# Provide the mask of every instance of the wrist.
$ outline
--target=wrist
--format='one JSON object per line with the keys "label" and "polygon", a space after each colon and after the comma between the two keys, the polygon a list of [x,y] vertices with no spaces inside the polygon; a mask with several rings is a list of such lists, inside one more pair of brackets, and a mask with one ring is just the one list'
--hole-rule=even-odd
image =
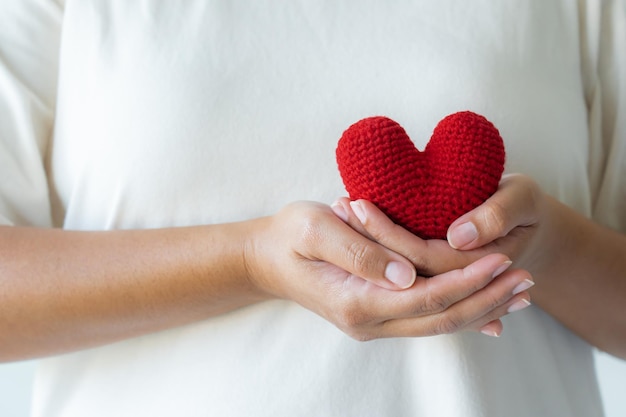
{"label": "wrist", "polygon": [[203,226],[199,226],[199,235],[200,239],[191,251],[198,250],[192,256],[200,262],[198,266],[200,274],[197,278],[203,282],[202,288],[206,315],[210,317],[221,314],[262,301],[268,298],[255,283],[250,274],[247,259],[247,243],[252,233],[249,226],[250,222],[246,221]]}
{"label": "wrist", "polygon": [[543,203],[541,207],[542,213],[539,225],[539,231],[536,235],[532,246],[535,253],[535,262],[529,265],[535,265],[536,274],[539,275],[550,273],[561,260],[571,260],[580,249],[581,244],[584,242],[584,236],[582,236],[580,227],[576,227],[576,222],[572,222],[572,216],[578,215],[570,208],[551,196],[544,195]]}
{"label": "wrist", "polygon": [[266,300],[274,297],[269,289],[270,285],[266,277],[268,274],[265,267],[267,256],[264,252],[271,241],[265,238],[268,227],[271,221],[271,217],[264,217],[246,221],[239,224],[239,250],[240,256],[238,264],[241,266],[240,276],[244,279],[251,293],[260,300]]}

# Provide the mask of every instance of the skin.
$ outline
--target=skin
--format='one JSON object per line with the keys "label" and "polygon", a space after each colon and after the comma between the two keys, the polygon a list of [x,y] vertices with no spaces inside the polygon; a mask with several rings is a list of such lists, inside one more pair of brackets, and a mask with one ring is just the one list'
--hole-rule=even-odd
{"label": "skin", "polygon": [[[572,214],[570,210],[537,192],[533,204],[527,204],[529,179],[504,181],[502,187],[487,203],[457,221],[474,221],[479,232],[477,239],[457,251],[445,241],[423,241],[393,223],[367,201],[351,204],[343,198],[331,207],[313,202],[292,203],[272,216],[235,223],[170,229],[99,232],[80,232],[0,226],[0,359],[7,361],[49,355],[96,346],[212,317],[248,305],[270,299],[290,299],[322,316],[355,339],[366,340],[383,337],[433,335],[468,330],[498,336],[502,330],[501,316],[530,304],[528,288],[534,282],[529,271],[540,275],[543,289],[532,293],[546,310],[591,341],[618,355],[624,353],[624,324],[616,310],[625,298],[624,273],[624,236],[611,232]],[[574,240],[572,222],[595,233]],[[577,317],[589,313],[589,304],[598,307],[586,325],[577,323]],[[583,272],[572,279],[573,265],[595,273],[593,280]],[[572,302],[563,298],[564,290],[578,295]],[[554,248],[551,243],[562,239],[571,243]],[[609,239],[604,252],[594,247]],[[603,252],[599,261],[595,259],[596,252]],[[592,265],[586,266],[582,252]],[[597,279],[610,286],[606,290]],[[612,266],[603,265],[607,258]]]}
{"label": "skin", "polygon": [[[390,222],[373,204],[363,201],[350,203],[344,198],[337,203],[346,214],[347,221],[374,240],[406,256],[414,261],[423,260],[426,264],[426,273],[436,274],[442,270],[458,267],[493,252],[504,253],[514,261],[513,266],[529,271],[537,285],[530,290],[533,302],[591,344],[620,358],[626,359],[626,317],[623,313],[626,300],[626,236],[591,221],[570,208],[545,194],[533,180],[523,175],[510,175],[503,178],[498,191],[482,205],[456,220],[449,228],[447,244],[442,241],[423,241]],[[470,223],[474,226],[463,226]]]}

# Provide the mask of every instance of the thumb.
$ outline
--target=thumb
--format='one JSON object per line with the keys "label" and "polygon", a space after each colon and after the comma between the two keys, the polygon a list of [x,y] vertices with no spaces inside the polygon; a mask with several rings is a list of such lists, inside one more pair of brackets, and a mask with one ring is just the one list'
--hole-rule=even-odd
{"label": "thumb", "polygon": [[331,262],[352,274],[381,287],[393,290],[406,289],[412,286],[416,279],[416,269],[406,258],[361,235],[357,235],[348,240],[336,242],[338,246],[330,245],[325,248],[329,251],[326,256]]}
{"label": "thumb", "polygon": [[513,229],[519,226],[530,226],[538,221],[538,208],[542,193],[538,185],[529,177],[519,174],[511,174],[504,176],[496,193],[482,204],[454,221],[449,228],[447,234],[447,239],[451,247],[462,250],[468,250],[478,248],[506,235]]}
{"label": "thumb", "polygon": [[[318,246],[316,257],[323,259],[339,267],[353,275],[357,276],[384,288],[395,290],[410,288],[416,280],[416,270],[413,264],[403,256],[368,238],[337,218],[337,222],[333,225],[332,229],[324,231],[323,235],[333,238],[327,240],[325,244]],[[338,211],[339,207],[333,207],[333,211]]]}

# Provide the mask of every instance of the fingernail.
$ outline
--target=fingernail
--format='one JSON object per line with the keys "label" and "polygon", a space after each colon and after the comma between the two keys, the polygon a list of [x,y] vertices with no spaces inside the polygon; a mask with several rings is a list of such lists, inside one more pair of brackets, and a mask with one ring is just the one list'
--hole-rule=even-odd
{"label": "fingernail", "polygon": [[450,230],[449,230],[447,238],[450,245],[455,249],[459,249],[464,247],[478,238],[478,232],[476,226],[471,222],[466,222],[459,225]]}
{"label": "fingernail", "polygon": [[496,269],[492,275],[492,278],[494,278],[498,276],[508,269],[511,266],[512,262],[511,260],[507,260]]}
{"label": "fingernail", "polygon": [[513,289],[512,294],[515,295],[520,293],[530,288],[535,284],[532,280],[528,279],[526,279],[520,283]]}
{"label": "fingernail", "polygon": [[361,205],[358,201],[352,201],[351,200],[350,205],[354,213],[361,223],[364,225],[366,220],[365,213]]}
{"label": "fingernail", "polygon": [[516,302],[510,306],[507,310],[508,313],[512,313],[523,309],[526,308],[531,305],[530,301],[526,300],[527,299],[523,299]]}
{"label": "fingernail", "polygon": [[331,205],[331,208],[337,217],[338,217],[342,220],[347,223],[348,221],[348,217],[347,213],[342,205],[337,201]]}
{"label": "fingernail", "polygon": [[399,287],[403,289],[410,288],[408,287],[412,286],[415,280],[415,271],[403,263],[401,262],[393,261],[387,264],[384,274],[386,279],[387,279]]}
{"label": "fingernail", "polygon": [[499,334],[495,331],[488,328],[484,328],[479,331],[483,334],[492,337],[500,337],[500,334]]}

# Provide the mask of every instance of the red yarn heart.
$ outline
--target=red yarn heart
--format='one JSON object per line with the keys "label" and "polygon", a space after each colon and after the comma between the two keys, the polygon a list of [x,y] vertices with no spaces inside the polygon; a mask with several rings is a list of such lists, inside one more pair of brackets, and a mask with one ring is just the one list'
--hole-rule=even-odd
{"label": "red yarn heart", "polygon": [[450,115],[439,122],[423,152],[418,150],[400,125],[389,118],[378,116],[364,119],[350,126],[343,134],[338,144],[336,154],[339,171],[351,200],[365,199],[374,203],[394,221],[424,239],[444,239],[451,223],[460,216],[481,204],[496,191],[504,169],[505,155],[503,142],[497,129],[484,117],[467,110]]}

